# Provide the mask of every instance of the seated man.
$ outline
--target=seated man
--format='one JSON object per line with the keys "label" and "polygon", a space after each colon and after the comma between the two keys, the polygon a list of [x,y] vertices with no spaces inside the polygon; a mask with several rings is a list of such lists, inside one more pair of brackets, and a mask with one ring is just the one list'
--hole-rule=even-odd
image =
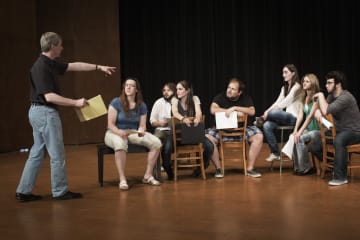
{"label": "seated man", "polygon": [[161,152],[162,161],[162,165],[168,176],[168,180],[173,180],[174,176],[173,171],[171,165],[172,141],[171,142],[172,135],[170,129],[171,121],[170,123],[171,115],[171,100],[174,96],[176,89],[175,83],[167,83],[163,86],[162,93],[163,97],[156,100],[153,106],[150,117],[150,123],[155,129],[154,135],[158,137],[162,142],[163,146]]}
{"label": "seated man", "polygon": [[[217,112],[225,112],[228,117],[232,112],[236,111],[239,117],[245,113],[251,116],[255,116],[255,109],[252,98],[248,95],[244,93],[245,89],[245,84],[237,77],[231,77],[229,81],[226,91],[217,95],[213,100],[210,107],[211,114],[215,114]],[[263,135],[260,129],[255,126],[248,126],[246,132],[247,141],[250,145],[248,156],[247,175],[253,177],[261,177],[261,174],[255,171],[254,166],[256,159],[258,156],[262,147],[263,141]],[[209,139],[213,142],[214,146],[218,144],[219,137],[217,132],[214,128],[207,131],[207,135]],[[214,152],[218,151],[216,146],[214,148]],[[248,121],[249,124],[253,121]]]}
{"label": "seated man", "polygon": [[[347,89],[345,74],[339,71],[331,71],[326,76],[326,88],[329,94],[326,99],[322,92],[316,93],[313,97],[314,99],[318,99],[319,107],[322,115],[332,114],[334,118],[334,123],[336,131],[336,135],[334,143],[335,150],[334,163],[334,170],[333,179],[327,183],[329,186],[337,186],[349,183],[348,182],[347,177],[347,171],[348,159],[346,146],[353,144],[360,143],[360,116],[359,107],[355,98]],[[316,116],[318,120],[322,116],[318,113]]]}

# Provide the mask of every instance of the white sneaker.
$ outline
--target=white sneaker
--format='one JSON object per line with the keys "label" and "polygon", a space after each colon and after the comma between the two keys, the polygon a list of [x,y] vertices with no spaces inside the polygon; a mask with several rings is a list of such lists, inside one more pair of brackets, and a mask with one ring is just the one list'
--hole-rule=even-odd
{"label": "white sneaker", "polygon": [[280,160],[280,155],[277,155],[273,153],[271,153],[265,160],[269,162],[271,162],[275,160]]}
{"label": "white sneaker", "polygon": [[343,185],[348,183],[348,180],[347,179],[343,180],[340,180],[334,179],[330,181],[329,180],[328,185],[333,186],[338,186]]}

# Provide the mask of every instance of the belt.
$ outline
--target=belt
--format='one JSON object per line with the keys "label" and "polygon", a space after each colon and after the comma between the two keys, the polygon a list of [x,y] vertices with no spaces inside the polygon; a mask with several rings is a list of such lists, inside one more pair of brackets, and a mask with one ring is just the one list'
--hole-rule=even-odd
{"label": "belt", "polygon": [[31,106],[43,106],[44,104],[37,102],[33,102],[32,101]]}

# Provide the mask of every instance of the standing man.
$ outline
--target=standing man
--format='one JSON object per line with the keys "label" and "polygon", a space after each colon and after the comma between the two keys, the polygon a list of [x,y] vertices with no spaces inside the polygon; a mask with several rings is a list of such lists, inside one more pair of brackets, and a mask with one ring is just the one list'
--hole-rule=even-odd
{"label": "standing man", "polygon": [[67,176],[65,166],[65,155],[61,122],[57,107],[58,105],[63,106],[84,107],[87,103],[86,98],[72,99],[61,96],[58,75],[62,75],[67,71],[101,71],[110,76],[115,71],[115,67],[104,66],[82,62],[66,63],[59,62],[54,59],[59,58],[63,49],[61,36],[53,32],[46,32],[41,36],[40,43],[42,52],[30,70],[30,94],[31,106],[29,110],[29,120],[33,130],[34,143],[31,149],[27,160],[18,186],[16,192],[16,198],[19,202],[41,200],[41,196],[32,194],[32,190],[35,184],[37,176],[44,158],[46,148],[50,158],[52,195],[54,199],[61,200],[73,199],[82,197],[81,193],[75,193],[68,190]]}
{"label": "standing man", "polygon": [[[213,100],[210,108],[211,114],[215,114],[217,112],[225,112],[228,117],[234,110],[240,116],[245,113],[251,116],[255,116],[255,109],[252,98],[248,95],[244,93],[245,89],[245,83],[237,77],[233,77],[229,79],[229,80],[226,92],[218,94]],[[256,160],[261,150],[263,142],[263,135],[260,129],[255,126],[247,126],[246,135],[247,141],[250,145],[248,156],[247,175],[253,177],[261,177],[261,173],[255,172],[254,165]],[[209,131],[208,134],[212,135],[211,141],[216,145],[219,139],[216,131]],[[214,147],[214,151],[218,151],[216,147]],[[248,121],[249,124],[253,121]]]}
{"label": "standing man", "polygon": [[[333,179],[327,183],[331,186],[337,186],[349,183],[348,182],[347,177],[347,167],[348,155],[346,147],[352,144],[360,143],[360,114],[357,102],[353,95],[346,89],[347,85],[345,74],[339,71],[331,71],[325,76],[326,80],[326,88],[329,94],[326,100],[324,94],[320,92],[314,95],[313,98],[318,99],[320,111],[324,115],[329,114],[333,115],[336,132],[336,136],[334,142],[335,151],[334,162],[334,172]],[[317,116],[319,120],[319,113]]]}
{"label": "standing man", "polygon": [[171,165],[171,155],[173,147],[172,144],[172,135],[170,130],[171,108],[171,100],[174,96],[176,89],[176,85],[170,81],[163,86],[162,93],[163,97],[158,99],[154,104],[151,112],[150,119],[151,124],[155,129],[154,135],[158,137],[162,142],[163,146],[161,152],[162,161],[163,161],[162,165],[168,176],[168,180],[173,180],[174,176],[173,171]]}

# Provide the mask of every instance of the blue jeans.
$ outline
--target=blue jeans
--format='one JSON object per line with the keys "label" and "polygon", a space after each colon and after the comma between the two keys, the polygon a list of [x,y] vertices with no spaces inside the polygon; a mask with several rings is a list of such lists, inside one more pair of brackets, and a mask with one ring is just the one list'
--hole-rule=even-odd
{"label": "blue jeans", "polygon": [[360,134],[350,130],[343,130],[345,131],[337,132],[336,135],[334,143],[335,150],[334,163],[334,179],[340,180],[344,180],[347,179],[347,171],[348,155],[347,151],[346,146],[353,144],[360,143]]}
{"label": "blue jeans", "polygon": [[270,148],[271,153],[273,153],[279,155],[280,152],[277,144],[277,140],[274,132],[276,128],[280,125],[280,126],[285,125],[290,125],[294,126],[296,122],[296,118],[293,115],[282,110],[276,109],[274,109],[269,112],[266,120],[263,126],[263,132],[268,144]]}
{"label": "blue jeans", "polygon": [[300,137],[299,142],[295,145],[296,151],[295,157],[294,160],[294,169],[298,171],[303,171],[310,168],[311,167],[309,159],[309,149],[316,152],[321,151],[322,147],[321,140],[321,135],[319,130],[312,130],[314,131],[310,131],[303,133]]}
{"label": "blue jeans", "polygon": [[27,160],[18,186],[16,192],[24,194],[30,194],[35,184],[40,168],[45,156],[45,150],[46,148],[50,157],[51,177],[51,188],[53,197],[57,197],[65,194],[68,190],[67,176],[65,166],[65,155],[62,131],[62,126],[58,111],[55,109],[45,106],[31,106],[28,114],[30,123],[33,129],[33,133],[34,143],[31,149]]}
{"label": "blue jeans", "polygon": [[171,133],[164,139],[162,149],[161,148],[162,165],[168,176],[168,179],[173,179],[174,177],[173,168],[172,170],[171,161],[171,155],[173,151],[173,137],[172,133]]}

